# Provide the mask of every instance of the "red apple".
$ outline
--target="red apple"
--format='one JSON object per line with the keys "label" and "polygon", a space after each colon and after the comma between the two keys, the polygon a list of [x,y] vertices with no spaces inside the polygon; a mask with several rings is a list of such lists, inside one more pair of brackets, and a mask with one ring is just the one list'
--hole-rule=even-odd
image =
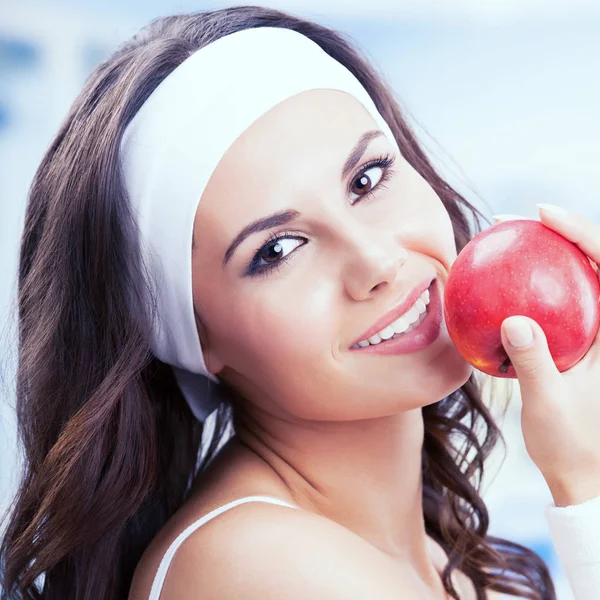
{"label": "red apple", "polygon": [[517,375],[501,343],[501,324],[508,316],[523,315],[534,319],[544,330],[553,359],[559,371],[565,371],[581,360],[591,346],[600,326],[600,285],[597,274],[586,256],[576,245],[538,221],[525,219],[500,222],[475,236],[459,254],[451,269],[445,289],[444,302],[444,315],[449,334],[461,355],[476,368],[492,376],[513,378]]}

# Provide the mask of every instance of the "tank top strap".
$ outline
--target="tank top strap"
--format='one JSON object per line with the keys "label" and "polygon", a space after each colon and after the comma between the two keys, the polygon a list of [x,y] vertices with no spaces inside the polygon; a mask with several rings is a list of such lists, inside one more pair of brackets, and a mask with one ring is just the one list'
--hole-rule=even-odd
{"label": "tank top strap", "polygon": [[177,550],[188,537],[202,525],[226,511],[239,505],[250,502],[264,502],[299,509],[301,508],[279,499],[266,496],[247,496],[230,502],[211,511],[188,526],[181,532],[169,546],[162,559],[155,576],[153,582],[148,600],[159,600],[163,585],[171,562]]}

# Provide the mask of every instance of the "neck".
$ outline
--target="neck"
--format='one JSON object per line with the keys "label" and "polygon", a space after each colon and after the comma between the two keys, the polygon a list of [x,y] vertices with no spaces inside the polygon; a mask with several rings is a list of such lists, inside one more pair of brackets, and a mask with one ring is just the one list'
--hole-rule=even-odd
{"label": "neck", "polygon": [[235,431],[239,440],[266,461],[286,485],[298,505],[336,521],[388,555],[412,566],[424,581],[433,583],[439,577],[432,563],[423,517],[421,458],[424,430],[422,412],[420,408],[381,418],[347,422],[296,422],[284,421],[261,413],[260,425],[247,413],[241,414]]}

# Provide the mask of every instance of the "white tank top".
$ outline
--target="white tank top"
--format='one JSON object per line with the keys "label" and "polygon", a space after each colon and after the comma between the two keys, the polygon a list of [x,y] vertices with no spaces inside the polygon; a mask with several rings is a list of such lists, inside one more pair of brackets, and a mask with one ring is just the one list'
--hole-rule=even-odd
{"label": "white tank top", "polygon": [[171,562],[176,551],[189,536],[202,525],[224,512],[241,504],[254,501],[263,502],[300,509],[300,507],[290,504],[282,500],[265,496],[248,496],[232,501],[213,510],[197,520],[184,529],[175,539],[170,545],[163,557],[159,566],[153,582],[148,600],[159,600],[162,588]]}

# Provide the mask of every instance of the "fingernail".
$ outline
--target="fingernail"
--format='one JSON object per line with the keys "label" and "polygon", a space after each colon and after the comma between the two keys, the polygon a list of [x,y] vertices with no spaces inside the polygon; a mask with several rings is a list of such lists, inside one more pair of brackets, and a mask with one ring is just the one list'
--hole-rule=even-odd
{"label": "fingernail", "polygon": [[522,219],[526,219],[528,218],[520,215],[506,214],[500,214],[498,215],[493,215],[493,218],[498,221],[517,220]]}
{"label": "fingernail", "polygon": [[538,203],[535,205],[543,211],[553,216],[564,216],[568,215],[568,211],[561,207],[551,204],[542,203]]}
{"label": "fingernail", "polygon": [[532,328],[524,319],[517,317],[510,317],[506,322],[504,327],[506,336],[509,342],[513,347],[521,349],[530,346],[534,340],[534,336]]}

